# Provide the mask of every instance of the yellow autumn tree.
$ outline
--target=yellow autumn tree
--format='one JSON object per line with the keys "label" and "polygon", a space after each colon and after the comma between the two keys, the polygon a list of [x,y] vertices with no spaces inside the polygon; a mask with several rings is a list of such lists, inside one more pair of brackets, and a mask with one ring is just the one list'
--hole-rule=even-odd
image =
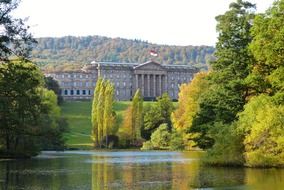
{"label": "yellow autumn tree", "polygon": [[179,133],[181,133],[183,137],[186,149],[190,149],[191,147],[195,145],[192,140],[193,139],[199,134],[186,133],[187,130],[192,126],[192,122],[194,117],[198,111],[199,109],[199,101],[198,103],[199,98],[202,94],[208,90],[209,86],[208,80],[204,78],[209,74],[205,72],[201,72],[196,74],[194,78],[190,83],[186,84],[182,84],[180,88],[178,104],[178,108],[172,113],[171,117],[174,129]]}

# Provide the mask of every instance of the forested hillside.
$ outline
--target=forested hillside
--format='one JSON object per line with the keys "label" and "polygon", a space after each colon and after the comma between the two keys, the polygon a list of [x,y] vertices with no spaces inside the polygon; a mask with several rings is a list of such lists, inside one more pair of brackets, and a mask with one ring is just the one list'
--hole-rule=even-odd
{"label": "forested hillside", "polygon": [[149,52],[151,50],[157,51],[158,55],[155,59],[157,61],[166,64],[189,64],[196,65],[200,67],[206,67],[206,63],[213,59],[214,47],[206,46],[174,46],[153,44],[139,40],[131,40],[119,38],[110,38],[98,36],[75,37],[71,36],[65,36],[67,37],[55,38],[37,38],[38,43],[36,44],[32,53],[32,57],[33,61],[46,68],[63,67],[61,66],[67,67],[89,63],[94,60],[99,61],[126,62],[143,62],[147,61],[151,58]]}

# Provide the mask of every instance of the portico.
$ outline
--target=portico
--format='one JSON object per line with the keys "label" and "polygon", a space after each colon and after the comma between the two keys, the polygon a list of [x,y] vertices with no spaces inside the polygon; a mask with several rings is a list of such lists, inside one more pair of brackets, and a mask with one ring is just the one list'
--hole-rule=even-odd
{"label": "portico", "polygon": [[147,62],[149,63],[142,64],[135,67],[134,68],[134,72],[135,78],[134,76],[135,83],[134,81],[135,87],[135,91],[140,88],[141,92],[141,93],[144,98],[154,98],[161,95],[165,92],[167,92],[167,82],[168,84],[167,77],[167,72],[160,64],[153,62]]}

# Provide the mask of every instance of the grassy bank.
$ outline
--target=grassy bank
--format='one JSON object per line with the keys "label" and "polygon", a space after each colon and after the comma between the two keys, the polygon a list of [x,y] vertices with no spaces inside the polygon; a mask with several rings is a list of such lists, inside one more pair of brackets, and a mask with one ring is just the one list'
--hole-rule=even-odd
{"label": "grassy bank", "polygon": [[[70,148],[77,148],[88,149],[92,147],[92,143],[90,135],[91,133],[91,109],[92,104],[91,101],[77,101],[73,102],[64,102],[61,107],[62,115],[66,118],[70,128],[70,132],[66,134],[67,142],[67,146]],[[126,111],[126,109],[131,102],[127,101],[119,101],[121,102],[116,102],[114,106],[116,112],[118,116],[118,122],[122,122],[122,114],[125,109]]]}
{"label": "grassy bank", "polygon": [[[69,133],[65,134],[65,135],[67,139],[67,144],[68,148],[92,149],[91,132],[91,116],[92,102],[90,101],[74,101],[70,102],[66,101],[68,102],[64,102],[61,106],[62,115],[66,118],[69,125],[70,131]],[[114,104],[114,108],[117,114],[118,118],[117,122],[121,125],[123,114],[123,113],[131,103],[130,101],[119,101]],[[148,105],[155,103],[153,102],[144,102],[144,107]],[[176,106],[177,104],[175,101],[174,105]]]}

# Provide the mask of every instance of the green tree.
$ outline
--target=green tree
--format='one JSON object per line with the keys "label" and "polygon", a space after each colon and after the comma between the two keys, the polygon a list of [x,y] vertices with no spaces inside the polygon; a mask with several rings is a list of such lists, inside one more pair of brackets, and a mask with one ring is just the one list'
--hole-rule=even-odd
{"label": "green tree", "polygon": [[15,56],[23,58],[28,58],[29,53],[31,49],[31,45],[36,41],[32,38],[32,36],[28,31],[29,27],[25,26],[23,19],[15,18],[12,15],[12,11],[17,8],[20,1],[18,0],[4,0],[0,1],[0,25],[1,29],[0,40],[0,61],[6,61],[8,60],[10,56]]}
{"label": "green tree", "polygon": [[164,124],[162,124],[151,134],[151,138],[150,141],[144,142],[143,145],[142,150],[151,149],[169,149],[169,147],[171,139],[171,134],[168,129],[169,128],[165,122]]}
{"label": "green tree", "polygon": [[52,136],[53,142],[48,141],[49,147],[58,148],[64,146],[64,141],[62,133],[66,131],[66,126],[60,116],[60,110],[57,104],[57,98],[54,93],[43,88],[43,75],[35,65],[29,62],[21,61],[11,61],[4,64],[0,64],[0,142],[2,145],[0,149],[4,156],[13,157],[29,157],[37,154],[41,150],[47,147],[42,144],[43,139],[48,139],[48,136]]}
{"label": "green tree", "polygon": [[111,130],[115,123],[115,116],[113,111],[114,95],[114,88],[113,84],[110,83],[110,81],[106,81],[105,94],[104,106],[103,119],[104,119],[103,124],[103,135],[105,138],[106,142],[106,146],[108,146],[108,136],[111,132]]}
{"label": "green tree", "polygon": [[142,98],[140,90],[138,89],[135,94],[132,101],[132,131],[133,139],[134,141],[140,139],[141,137],[141,130],[143,122],[143,98]]}
{"label": "green tree", "polygon": [[244,138],[243,142],[245,150],[244,154],[246,162],[246,165],[254,167],[268,167],[275,166],[279,167],[284,165],[284,136],[284,105],[277,105],[274,97],[270,97],[266,95],[261,95],[251,99],[249,103],[245,105],[245,110],[239,114],[238,130],[240,134],[243,134]]}
{"label": "green tree", "polygon": [[216,17],[217,23],[217,30],[219,34],[215,52],[216,60],[211,63],[212,71],[208,77],[210,82],[210,89],[201,96],[199,105],[200,109],[193,122],[192,129],[191,127],[192,132],[197,132],[201,133],[201,137],[198,142],[198,145],[202,148],[210,148],[215,143],[209,132],[215,122],[220,122],[224,124],[230,124],[237,119],[237,113],[243,110],[243,107],[248,99],[248,88],[244,81],[249,73],[249,66],[253,64],[254,59],[248,47],[252,39],[250,32],[252,26],[254,15],[254,5],[248,2],[241,0],[236,0],[238,1],[230,4],[230,9],[222,15]]}
{"label": "green tree", "polygon": [[144,118],[143,137],[147,140],[149,140],[151,135],[161,124],[166,123],[170,131],[172,127],[171,119],[171,115],[174,109],[173,103],[167,93],[164,93],[162,96],[157,98],[157,103],[152,106],[148,109],[146,109]]}
{"label": "green tree", "polygon": [[253,39],[250,45],[250,49],[255,57],[256,61],[252,66],[252,75],[258,80],[252,80],[248,82],[248,83],[253,90],[257,92],[255,95],[262,93],[267,93],[265,94],[272,95],[277,94],[279,101],[284,102],[283,77],[284,69],[283,63],[284,59],[283,53],[284,41],[284,28],[283,24],[284,20],[284,16],[282,14],[284,10],[284,0],[277,0],[270,9],[267,10],[265,14],[258,14],[254,20],[254,24],[252,28],[252,33]]}
{"label": "green tree", "polygon": [[45,87],[46,88],[53,91],[57,96],[57,103],[60,105],[63,101],[63,97],[61,96],[61,92],[60,87],[57,81],[55,80],[51,77],[44,77]]}
{"label": "green tree", "polygon": [[63,134],[69,131],[68,124],[65,118],[61,117],[61,112],[57,102],[57,97],[55,93],[51,90],[45,89],[46,88],[41,88],[39,94],[40,92],[41,98],[41,113],[40,123],[41,127],[40,134],[40,139],[41,149],[48,150],[63,150],[65,147],[65,139]]}
{"label": "green tree", "polygon": [[104,139],[105,139],[105,147],[108,147],[108,137],[113,131],[115,124],[116,115],[113,109],[114,97],[114,86],[109,82],[111,81],[106,81],[100,78],[99,78],[96,85],[94,92],[94,96],[92,106],[92,111],[91,115],[92,123],[92,139],[94,143],[94,147],[98,147],[102,148]]}
{"label": "green tree", "polygon": [[94,91],[94,95],[92,105],[92,135],[92,139],[94,143],[94,147],[98,147],[99,143],[98,130],[98,111],[99,113],[98,106],[98,102],[99,94],[101,87],[102,83],[102,79],[100,77],[97,81],[96,86]]}

